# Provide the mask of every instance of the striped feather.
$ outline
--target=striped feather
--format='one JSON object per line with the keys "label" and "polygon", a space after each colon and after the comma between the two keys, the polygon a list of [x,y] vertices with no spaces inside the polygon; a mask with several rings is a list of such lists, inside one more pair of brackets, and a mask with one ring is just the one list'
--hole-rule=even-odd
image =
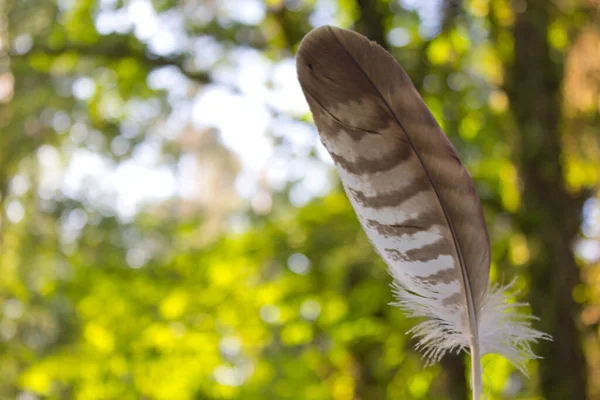
{"label": "striped feather", "polygon": [[411,315],[430,318],[411,331],[420,338],[419,346],[434,363],[448,351],[469,349],[473,360],[474,399],[481,390],[480,355],[494,351],[506,356],[522,369],[526,359],[534,356],[527,343],[547,336],[530,328],[530,318],[516,316],[505,303],[504,288],[489,290],[490,244],[482,208],[471,179],[452,145],[440,128],[405,72],[389,53],[357,33],[332,27],[320,27],[307,35],[298,49],[297,58],[298,77],[318,128],[321,140],[333,159],[345,190],[368,237],[388,266],[393,277],[398,304]]}

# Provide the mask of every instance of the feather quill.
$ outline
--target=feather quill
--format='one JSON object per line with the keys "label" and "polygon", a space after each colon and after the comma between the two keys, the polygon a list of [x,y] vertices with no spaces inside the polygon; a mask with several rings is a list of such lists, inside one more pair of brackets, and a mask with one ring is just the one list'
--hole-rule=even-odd
{"label": "feather quill", "polygon": [[458,157],[456,151],[431,114],[406,73],[391,55],[377,44],[354,32],[325,25],[312,31],[302,40],[297,53],[297,69],[299,81],[316,123],[321,140],[333,159],[345,190],[368,237],[388,266],[393,279],[397,304],[411,316],[427,318],[410,331],[419,339],[417,346],[430,362],[436,362],[448,352],[466,350],[471,354],[473,399],[479,399],[482,391],[480,359],[485,353],[497,353],[506,357],[524,372],[524,361],[535,357],[528,343],[550,337],[531,328],[531,317],[519,315],[514,310],[523,304],[506,304],[506,287],[489,288],[490,243],[482,208],[470,176]]}

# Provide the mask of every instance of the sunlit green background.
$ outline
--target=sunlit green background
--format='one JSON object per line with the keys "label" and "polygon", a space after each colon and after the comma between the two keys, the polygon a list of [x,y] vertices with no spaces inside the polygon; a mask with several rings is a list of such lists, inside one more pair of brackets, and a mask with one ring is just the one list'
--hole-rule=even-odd
{"label": "sunlit green background", "polygon": [[483,202],[493,244],[492,280],[506,283],[516,278],[517,298],[530,301],[541,321],[535,326],[556,336],[555,342],[535,348],[546,360],[531,362],[527,379],[500,357],[485,357],[485,384],[489,399],[600,399],[600,227],[600,145],[600,4],[599,0],[268,0],[0,0],[0,399],[159,399],[458,400],[467,398],[467,367],[461,356],[448,358],[440,365],[426,367],[405,332],[415,324],[394,307],[386,266],[374,253],[359,226],[318,137],[296,79],[294,53],[301,38],[316,25],[331,24],[360,31],[389,49],[406,69],[471,172]]}

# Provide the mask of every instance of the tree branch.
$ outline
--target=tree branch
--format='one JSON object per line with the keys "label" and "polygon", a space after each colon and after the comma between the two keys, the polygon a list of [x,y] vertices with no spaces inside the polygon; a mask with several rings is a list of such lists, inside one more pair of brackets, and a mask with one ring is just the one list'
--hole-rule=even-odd
{"label": "tree branch", "polygon": [[34,45],[27,53],[19,54],[13,51],[9,53],[11,58],[25,58],[37,53],[41,53],[49,55],[60,55],[70,53],[74,53],[84,57],[108,60],[117,60],[127,58],[131,58],[151,68],[157,68],[169,66],[175,66],[185,76],[191,80],[201,84],[211,83],[211,78],[207,72],[195,71],[190,71],[186,66],[187,56],[183,55],[169,56],[160,56],[153,53],[145,48],[136,48],[123,42],[107,42],[94,45],[84,45],[73,43],[69,43],[59,47],[52,47],[44,45]]}

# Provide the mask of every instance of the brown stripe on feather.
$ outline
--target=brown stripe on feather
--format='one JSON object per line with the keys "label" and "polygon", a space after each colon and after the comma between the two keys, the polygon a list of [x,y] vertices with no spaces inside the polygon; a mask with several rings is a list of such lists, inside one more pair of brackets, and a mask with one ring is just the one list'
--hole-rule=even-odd
{"label": "brown stripe on feather", "polygon": [[383,249],[387,255],[394,261],[409,262],[428,262],[437,259],[441,255],[447,255],[445,254],[436,254],[438,255],[425,254],[421,257],[411,257],[407,256],[407,253],[402,253],[395,249],[389,248]]}
{"label": "brown stripe on feather", "polygon": [[461,306],[464,302],[464,295],[461,290],[459,293],[456,293],[443,300],[442,303],[445,306]]}
{"label": "brown stripe on feather", "polygon": [[[314,119],[318,126],[319,133],[323,139],[324,136],[331,140],[332,140],[342,132],[346,133],[352,140],[357,141],[361,140],[367,135],[372,134],[377,135],[380,130],[385,129],[386,125],[382,123],[378,125],[372,124],[368,129],[350,125],[342,121],[328,111],[328,109],[321,104],[308,93],[307,93],[314,102],[318,104],[320,108],[313,111]],[[381,116],[377,121],[384,121],[386,120],[385,116]],[[317,114],[319,116],[325,118],[317,118]]]}
{"label": "brown stripe on feather", "polygon": [[441,283],[446,284],[455,281],[457,277],[457,273],[456,269],[451,266],[450,268],[443,270],[437,272],[431,275],[423,277],[419,276],[415,276],[414,278],[420,281],[425,284],[434,285]]}
{"label": "brown stripe on feather", "polygon": [[[392,224],[383,224],[378,221],[370,219],[366,221],[369,227],[375,229],[380,234],[384,236],[400,236],[409,233],[414,233],[414,231],[425,231],[429,229],[440,220],[428,213],[425,213],[417,217],[408,219],[402,223]],[[406,232],[405,230],[409,230],[411,232]]]}
{"label": "brown stripe on feather", "polygon": [[441,237],[438,240],[431,244],[429,244],[417,249],[408,250],[405,254],[407,261],[427,261],[432,260],[436,258],[442,254],[448,254],[453,255],[454,253],[452,247],[445,238]]}
{"label": "brown stripe on feather", "polygon": [[423,179],[415,179],[407,186],[401,189],[387,193],[383,193],[373,196],[367,196],[358,190],[349,189],[356,201],[367,207],[374,209],[397,206],[408,200],[419,193],[432,190],[431,186],[427,180]]}
{"label": "brown stripe on feather", "polygon": [[[388,248],[384,249],[385,253],[394,261],[403,261],[401,262],[414,261],[408,258],[407,258],[405,253],[401,253],[401,252],[395,249],[391,248]],[[428,261],[430,260],[426,260],[424,261]]]}
{"label": "brown stripe on feather", "polygon": [[359,158],[355,161],[351,161],[340,155],[329,152],[334,162],[349,172],[357,175],[387,171],[391,169],[399,164],[404,162],[410,158],[412,153],[411,149],[407,146],[402,145],[398,145],[390,153],[383,154],[381,158]]}

